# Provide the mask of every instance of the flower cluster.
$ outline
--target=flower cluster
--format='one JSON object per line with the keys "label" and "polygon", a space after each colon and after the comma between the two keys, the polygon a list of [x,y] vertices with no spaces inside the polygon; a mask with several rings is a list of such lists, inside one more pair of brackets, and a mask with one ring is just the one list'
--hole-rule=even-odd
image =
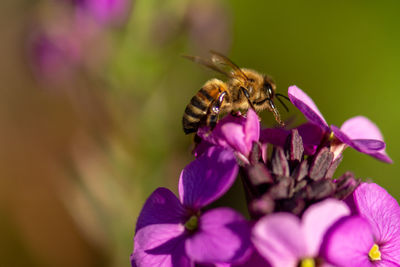
{"label": "flower cluster", "polygon": [[103,58],[108,46],[104,42],[104,35],[110,26],[118,26],[126,22],[131,10],[132,0],[57,0],[56,5],[51,5],[47,2],[44,3],[46,9],[50,9],[50,15],[45,16],[38,14],[29,31],[27,43],[28,55],[35,75],[43,81],[54,83],[64,82],[76,76],[91,59],[91,55],[95,52],[102,56],[96,58]]}
{"label": "flower cluster", "polygon": [[[340,128],[328,125],[312,100],[299,88],[292,86],[288,92],[290,100],[307,118],[308,122],[293,129],[273,128],[261,129],[259,118],[253,110],[249,110],[246,115],[228,115],[219,122],[213,130],[203,127],[197,133],[201,140],[194,152],[196,159],[184,168],[179,179],[179,198],[166,188],[159,188],[148,198],[138,218],[131,261],[132,266],[301,266],[400,266],[400,205],[378,184],[362,182],[349,171],[335,178],[334,172],[343,158],[342,152],[348,146],[387,163],[393,162],[385,151],[385,144],[378,128],[365,117],[356,117],[348,120]],[[245,190],[250,218],[246,218],[232,208],[222,207],[210,209],[209,205],[227,192],[239,173]]]}

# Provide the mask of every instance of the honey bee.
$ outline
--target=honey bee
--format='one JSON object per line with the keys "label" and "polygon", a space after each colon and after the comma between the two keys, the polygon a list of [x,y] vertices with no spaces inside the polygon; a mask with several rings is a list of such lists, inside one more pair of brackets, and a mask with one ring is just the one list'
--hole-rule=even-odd
{"label": "honey bee", "polygon": [[195,56],[184,56],[184,57],[207,67],[229,78],[226,82],[217,79],[212,79],[206,82],[202,88],[191,99],[185,110],[182,121],[183,125],[183,129],[186,134],[197,132],[198,128],[204,125],[214,128],[218,120],[219,114],[229,112],[234,113],[240,111],[246,111],[250,108],[258,112],[266,109],[273,113],[276,121],[282,126],[285,126],[273,101],[275,96],[287,110],[286,105],[280,100],[278,96],[288,99],[286,96],[276,93],[276,86],[272,79],[266,75],[261,74],[251,69],[240,68],[225,56],[214,51],[210,51],[211,57],[207,59]]}

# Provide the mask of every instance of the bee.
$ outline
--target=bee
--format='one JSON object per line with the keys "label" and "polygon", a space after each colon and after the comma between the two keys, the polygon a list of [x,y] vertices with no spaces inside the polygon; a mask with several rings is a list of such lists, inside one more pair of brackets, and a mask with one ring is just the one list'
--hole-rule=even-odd
{"label": "bee", "polygon": [[212,79],[206,82],[200,90],[191,99],[184,112],[182,121],[185,134],[189,134],[197,131],[199,127],[206,125],[213,129],[217,122],[220,113],[226,113],[231,112],[233,115],[239,111],[246,111],[250,108],[258,112],[266,109],[273,113],[275,119],[281,126],[285,126],[273,101],[275,96],[287,110],[286,106],[279,98],[279,96],[288,99],[286,96],[276,93],[276,85],[270,77],[259,73],[255,70],[240,68],[225,56],[214,51],[210,51],[211,57],[207,59],[195,56],[183,56],[186,58],[209,68],[227,77],[229,79],[225,82],[218,79]]}

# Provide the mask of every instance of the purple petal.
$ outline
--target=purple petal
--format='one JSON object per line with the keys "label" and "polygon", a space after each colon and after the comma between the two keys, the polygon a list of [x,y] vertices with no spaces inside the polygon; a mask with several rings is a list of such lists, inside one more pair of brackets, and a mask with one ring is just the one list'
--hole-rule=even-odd
{"label": "purple petal", "polygon": [[323,138],[324,134],[323,130],[318,126],[312,123],[306,123],[297,127],[297,129],[302,139],[304,147],[304,153],[307,155],[314,155]]}
{"label": "purple petal", "polygon": [[186,217],[186,213],[184,208],[177,197],[169,190],[165,188],[158,188],[151,194],[144,205],[140,214],[138,218],[136,228],[136,232],[142,228],[149,225],[156,224],[176,224],[183,223]]}
{"label": "purple petal", "polygon": [[238,267],[271,267],[271,265],[265,259],[265,258],[260,255],[257,251],[253,251],[253,252],[249,258],[248,260],[243,263],[239,264],[235,264],[231,266]]}
{"label": "purple petal", "polygon": [[242,127],[234,123],[227,123],[221,126],[221,131],[223,139],[227,144],[230,147],[235,151],[239,152],[247,157],[248,156],[251,149],[245,142],[246,136],[244,132]]}
{"label": "purple petal", "polygon": [[355,149],[360,152],[371,156],[380,160],[388,163],[392,163],[392,161],[387,155],[384,149],[378,150],[380,146],[381,147],[385,148],[385,143],[379,140],[374,140],[368,139],[364,140],[358,139],[352,140],[350,136],[349,136],[335,125],[332,125],[331,128],[336,138],[340,140],[343,143]]}
{"label": "purple petal", "polygon": [[336,222],[341,218],[350,214],[350,210],[344,202],[334,199],[327,199],[327,200],[320,202],[309,207],[305,212],[302,218],[303,230],[305,237],[306,244],[308,248],[308,252],[312,255],[317,255],[319,250],[322,243],[323,238],[328,229]]}
{"label": "purple petal", "polygon": [[250,148],[249,152],[251,148],[254,141],[259,141],[260,133],[260,120],[257,114],[253,109],[249,109],[247,113],[247,118],[244,131],[245,133],[245,142],[246,146]]}
{"label": "purple petal", "polygon": [[219,262],[231,263],[241,260],[245,257],[250,255],[251,250],[250,229],[248,222],[240,214],[233,210],[228,208],[218,208],[202,214],[199,221],[199,229],[193,236],[189,237],[186,243],[186,251],[190,258],[198,262],[214,263]]}
{"label": "purple petal", "polygon": [[210,134],[208,127],[204,127],[199,129],[198,134],[203,140],[209,142],[209,143],[238,151],[246,157],[248,157],[250,150],[251,150],[253,141],[258,141],[260,133],[260,124],[259,119],[257,115],[252,109],[247,112],[247,118],[240,116],[235,116],[229,115],[223,118],[217,125]]}
{"label": "purple petal", "polygon": [[371,152],[375,152],[381,150],[385,148],[385,143],[379,140],[369,139],[353,139],[343,131],[336,126],[331,124],[331,128],[334,134],[341,142],[346,144],[363,153],[367,154]]}
{"label": "purple petal", "polygon": [[351,118],[344,122],[341,127],[340,130],[346,134],[351,139],[369,139],[383,141],[383,138],[381,133],[378,127],[372,122],[367,118],[362,116],[357,116],[352,118]]}
{"label": "purple petal", "polygon": [[212,147],[198,158],[185,167],[181,174],[179,182],[179,193],[181,201],[185,206],[197,210],[209,204],[223,195],[232,185],[236,178],[238,171],[238,166],[233,152],[219,147]]}
{"label": "purple petal", "polygon": [[[388,163],[392,163],[392,161],[385,151],[384,148],[385,145],[383,141],[383,137],[378,127],[371,121],[367,118],[362,116],[358,116],[350,119],[344,122],[340,129],[349,139],[353,140],[357,140],[354,144],[359,147],[355,149],[374,157],[380,160]],[[375,143],[361,144],[359,140],[376,140]],[[367,153],[362,150],[374,150]],[[379,146],[383,146],[380,150],[378,148]],[[383,142],[379,144],[377,141]],[[378,150],[380,151],[374,151]]]}
{"label": "purple petal", "polygon": [[326,132],[330,132],[329,126],[313,101],[308,95],[296,86],[290,86],[288,90],[288,95],[291,101],[305,116],[307,120],[317,125]]}
{"label": "purple petal", "polygon": [[366,139],[352,139],[353,143],[358,146],[363,147],[367,150],[381,150],[385,148],[386,144],[383,142],[378,140]]}
{"label": "purple petal", "polygon": [[285,144],[287,138],[290,133],[290,131],[282,128],[266,128],[261,131],[260,138],[260,142],[263,143],[268,143],[277,146],[283,147]]}
{"label": "purple petal", "polygon": [[263,217],[254,225],[252,237],[253,243],[260,254],[273,266],[297,266],[298,260],[306,256],[312,256],[307,253],[307,249],[304,245],[304,237],[299,218],[292,214],[288,213],[277,213]]}
{"label": "purple petal", "polygon": [[138,267],[157,266],[166,266],[164,267],[174,266],[193,267],[192,263],[186,255],[184,247],[186,237],[184,233],[185,229],[183,225],[177,224],[162,224],[160,225],[151,225],[141,228],[137,233],[134,239],[134,249],[132,258]]}
{"label": "purple petal", "polygon": [[323,247],[321,253],[327,261],[337,266],[349,267],[358,266],[372,267],[373,265],[369,260],[368,254],[374,243],[372,230],[369,224],[365,219],[358,216],[354,216],[343,219],[331,229],[325,238]]}
{"label": "purple petal", "polygon": [[79,1],[81,7],[85,13],[90,13],[99,23],[108,24],[121,24],[125,22],[130,12],[131,0],[85,0],[83,1]]}
{"label": "purple petal", "polygon": [[367,219],[371,226],[374,234],[375,239],[380,248],[382,255],[382,259],[388,259],[396,262],[400,262],[400,208],[397,202],[385,189],[374,183],[369,184],[367,183],[363,183],[353,192],[354,201],[360,215]]}
{"label": "purple petal", "polygon": [[389,157],[385,151],[379,151],[381,152],[369,153],[367,154],[381,161],[388,163],[393,163],[393,160]]}

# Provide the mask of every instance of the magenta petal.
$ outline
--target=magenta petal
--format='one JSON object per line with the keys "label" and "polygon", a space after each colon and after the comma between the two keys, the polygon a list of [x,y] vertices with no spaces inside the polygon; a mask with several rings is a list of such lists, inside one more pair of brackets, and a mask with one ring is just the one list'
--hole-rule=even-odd
{"label": "magenta petal", "polygon": [[303,230],[305,237],[306,244],[308,248],[308,252],[312,255],[317,255],[323,240],[325,234],[330,227],[341,218],[350,214],[350,210],[344,202],[334,199],[328,199],[321,202],[315,204],[309,207],[305,212],[302,218]]}
{"label": "magenta petal", "polygon": [[177,197],[169,190],[165,188],[158,188],[152,193],[146,201],[138,218],[136,227],[136,231],[138,231],[142,228],[149,225],[154,224],[177,224],[181,223],[185,220],[186,216],[185,210]]}
{"label": "magenta petal", "polygon": [[297,129],[302,139],[304,147],[304,153],[307,155],[314,155],[323,138],[324,134],[323,130],[318,126],[312,123],[306,123],[297,127]]}
{"label": "magenta petal", "polygon": [[249,258],[243,263],[239,264],[235,264],[232,266],[237,267],[271,267],[271,265],[267,262],[265,258],[260,255],[257,251],[253,250],[253,252]]}
{"label": "magenta petal", "polygon": [[245,143],[246,136],[243,130],[243,127],[234,123],[227,123],[221,126],[221,131],[223,138],[224,141],[226,141],[227,145],[231,147],[234,150],[239,152],[245,156],[247,157],[249,154],[251,148],[252,147]]}
{"label": "magenta petal", "polygon": [[374,243],[372,230],[368,222],[363,218],[356,216],[344,218],[332,229],[331,229],[325,238],[323,247],[321,253],[327,261],[336,266],[348,267],[361,266],[366,267],[373,266],[369,260],[368,254]]}
{"label": "magenta petal", "polygon": [[344,132],[336,126],[332,125],[331,128],[336,138],[340,140],[343,143],[355,149],[360,152],[371,156],[380,160],[388,163],[392,163],[392,160],[387,155],[384,149],[378,150],[376,150],[380,148],[378,147],[385,147],[385,143],[379,140],[373,140],[369,139],[363,140],[358,139],[352,140],[350,136],[349,136]]}
{"label": "magenta petal", "polygon": [[[367,118],[362,116],[358,116],[350,119],[344,122],[340,129],[340,131],[346,135],[350,140],[358,140],[354,142],[356,147],[352,146],[356,149],[380,160],[389,163],[393,163],[389,156],[385,153],[384,147],[383,137],[378,127],[371,121]],[[360,140],[376,140],[374,144],[370,142],[367,146],[365,144],[360,144]],[[382,149],[379,150],[378,146],[383,146]],[[377,141],[383,142],[380,145]]]}
{"label": "magenta petal", "polygon": [[283,147],[285,144],[287,138],[290,133],[290,131],[282,128],[266,128],[261,131],[260,138],[260,142],[263,143],[268,143],[277,146]]}
{"label": "magenta petal", "polygon": [[219,147],[212,147],[195,160],[185,167],[180,176],[179,185],[179,193],[181,201],[184,206],[197,210],[209,204],[223,195],[232,185],[236,178],[238,171],[238,166],[233,152]]}
{"label": "magenta petal", "polygon": [[358,116],[349,119],[343,123],[340,129],[343,132],[351,139],[369,139],[383,141],[383,138],[381,133],[378,127],[372,122],[367,118],[362,116]]}
{"label": "magenta petal", "polygon": [[368,154],[372,152],[376,152],[385,148],[385,144],[383,141],[371,139],[353,139],[343,131],[336,126],[332,124],[331,128],[334,134],[341,142],[346,144],[363,153]]}
{"label": "magenta petal", "polygon": [[386,145],[383,141],[368,139],[352,139],[353,143],[358,146],[363,147],[367,150],[376,150],[378,151],[384,149]]}
{"label": "magenta petal", "polygon": [[190,258],[197,262],[211,263],[220,262],[231,263],[240,260],[247,256],[250,256],[251,249],[250,232],[250,228],[247,221],[240,214],[233,210],[228,208],[217,208],[203,214],[200,218],[198,231],[186,240],[186,251]]}
{"label": "magenta petal", "polygon": [[247,118],[244,131],[245,133],[245,142],[247,147],[249,147],[249,152],[252,147],[252,145],[254,141],[258,141],[260,136],[260,122],[259,118],[257,114],[253,109],[249,109],[247,113]]}
{"label": "magenta petal", "polygon": [[288,90],[288,95],[291,101],[305,116],[307,120],[317,125],[326,132],[330,132],[329,126],[313,101],[308,95],[296,86],[290,86]]}
{"label": "magenta petal", "polygon": [[303,245],[305,244],[304,237],[299,218],[292,214],[288,213],[277,213],[265,216],[258,221],[254,227],[252,235],[253,244],[261,255],[273,266],[297,266],[298,260],[306,256],[313,256],[308,254],[307,248]]}
{"label": "magenta petal", "polygon": [[184,247],[186,237],[184,233],[185,229],[183,225],[177,224],[163,224],[161,225],[150,225],[140,229],[135,236],[134,241],[134,249],[132,258],[138,267],[157,266],[166,266],[164,267],[174,266],[193,267],[192,263],[186,255]]}
{"label": "magenta petal", "polygon": [[372,228],[374,234],[375,240],[380,247],[380,250],[382,254],[382,259],[388,259],[396,262],[400,262],[400,208],[397,202],[385,189],[374,183],[369,184],[367,183],[363,183],[353,192],[354,201],[360,215],[368,220]]}

